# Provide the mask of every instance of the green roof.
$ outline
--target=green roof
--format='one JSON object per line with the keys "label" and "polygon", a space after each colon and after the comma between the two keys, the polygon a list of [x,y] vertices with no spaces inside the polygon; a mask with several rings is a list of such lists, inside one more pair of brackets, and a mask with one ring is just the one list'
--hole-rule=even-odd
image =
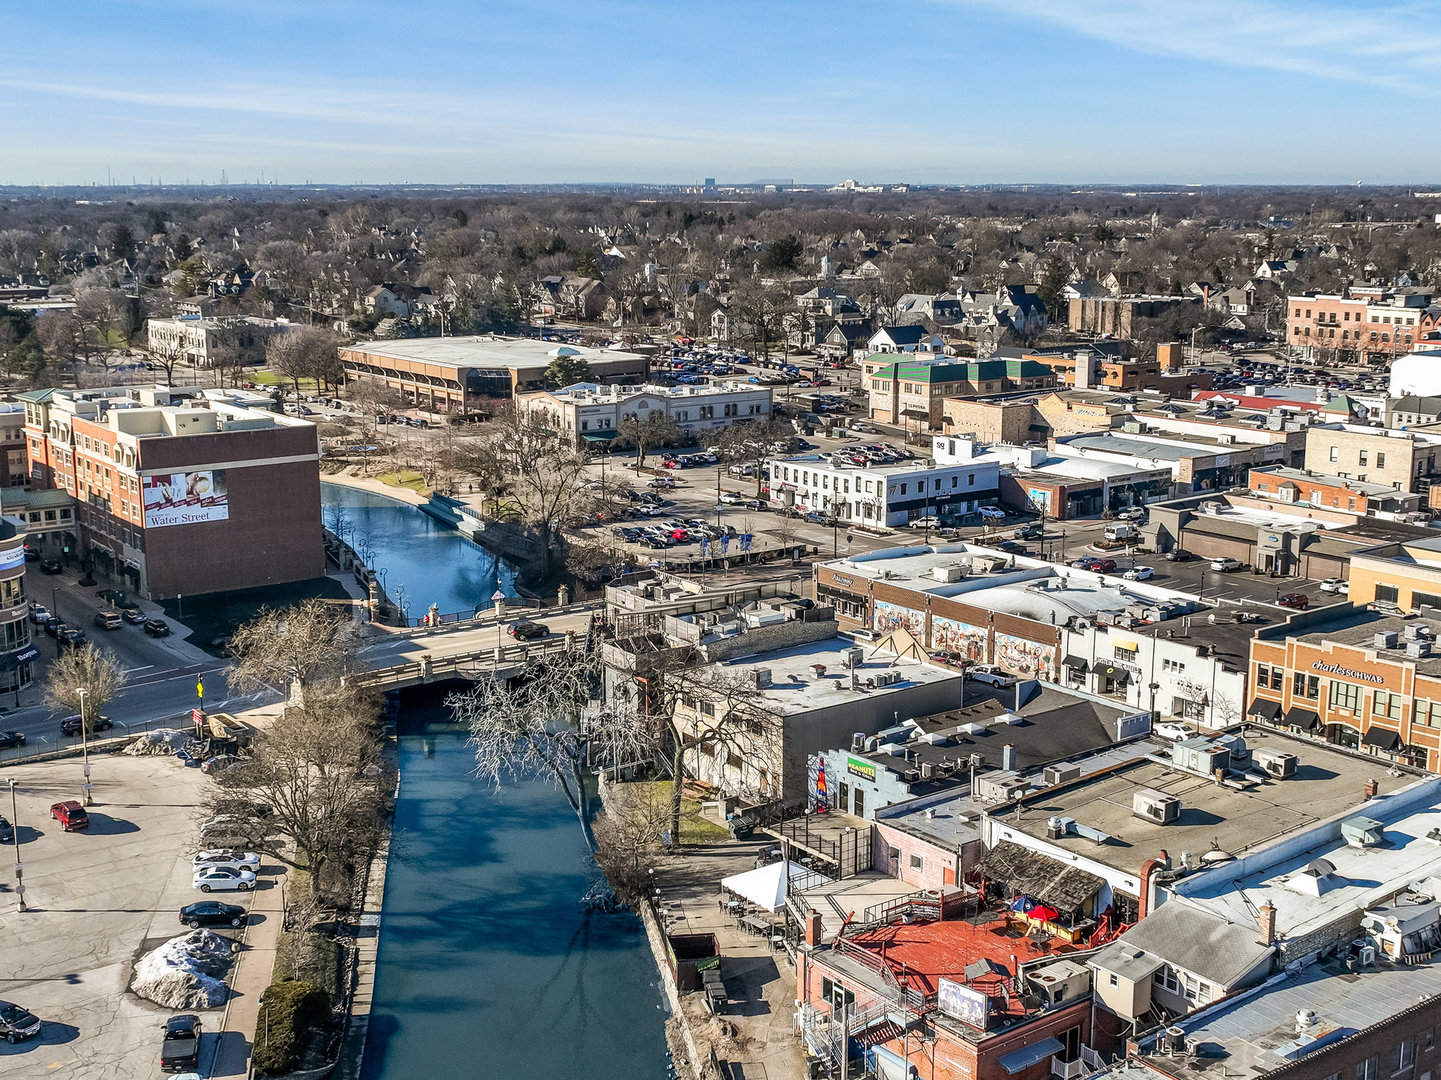
{"label": "green roof", "polygon": [[55,392],[54,388],[48,388],[41,390],[37,390],[22,392],[12,396],[18,400],[42,404],[48,402],[52,399]]}

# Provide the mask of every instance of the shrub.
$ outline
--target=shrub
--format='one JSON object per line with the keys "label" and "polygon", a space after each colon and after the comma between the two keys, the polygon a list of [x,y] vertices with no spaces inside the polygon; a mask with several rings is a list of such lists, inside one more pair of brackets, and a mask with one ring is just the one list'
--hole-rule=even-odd
{"label": "shrub", "polygon": [[253,1065],[258,1072],[275,1075],[293,1071],[300,1062],[306,1031],[330,1018],[331,1002],[327,993],[304,981],[289,980],[272,983],[265,992],[253,1044]]}

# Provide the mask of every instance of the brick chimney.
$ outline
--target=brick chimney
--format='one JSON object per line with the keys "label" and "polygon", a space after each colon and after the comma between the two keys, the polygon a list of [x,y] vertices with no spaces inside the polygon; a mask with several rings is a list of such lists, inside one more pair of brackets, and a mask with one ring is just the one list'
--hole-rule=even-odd
{"label": "brick chimney", "polygon": [[814,909],[810,909],[806,917],[805,928],[805,943],[810,946],[816,946],[820,944],[822,939],[822,918],[820,913]]}
{"label": "brick chimney", "polygon": [[1147,860],[1140,869],[1140,880],[1138,904],[1138,920],[1146,917],[1150,907],[1151,881],[1156,871],[1169,868],[1169,853],[1163,849],[1159,853],[1158,858]]}
{"label": "brick chimney", "polygon": [[1271,945],[1275,939],[1276,912],[1274,906],[1268,902],[1260,907],[1258,911],[1258,943],[1267,946]]}
{"label": "brick chimney", "polygon": [[1374,778],[1366,780],[1363,790],[1363,795],[1366,800],[1370,800],[1376,798],[1379,793],[1379,781]]}

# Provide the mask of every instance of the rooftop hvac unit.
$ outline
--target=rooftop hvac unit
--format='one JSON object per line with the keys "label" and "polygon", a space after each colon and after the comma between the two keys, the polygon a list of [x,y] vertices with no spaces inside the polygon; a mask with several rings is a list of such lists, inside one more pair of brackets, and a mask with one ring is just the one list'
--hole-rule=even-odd
{"label": "rooftop hvac unit", "polygon": [[1227,747],[1206,739],[1189,739],[1173,744],[1171,751],[1172,760],[1177,767],[1191,773],[1210,777],[1219,769],[1229,769],[1231,754]]}
{"label": "rooftop hvac unit", "polygon": [[852,670],[858,669],[863,666],[864,658],[864,650],[861,648],[849,648],[845,654],[845,668]]}
{"label": "rooftop hvac unit", "polygon": [[952,583],[962,580],[966,573],[966,569],[959,565],[932,567],[931,574],[934,580],[944,583]]}
{"label": "rooftop hvac unit", "polygon": [[1133,816],[1161,824],[1169,824],[1178,820],[1182,805],[1178,798],[1150,789],[1140,789],[1133,794]]}
{"label": "rooftop hvac unit", "polygon": [[919,768],[921,778],[927,780],[932,778],[934,771],[934,765],[930,762],[921,762]]}
{"label": "rooftop hvac unit", "polygon": [[1043,771],[1043,782],[1048,786],[1054,786],[1070,782],[1079,778],[1081,774],[1081,766],[1073,763],[1063,763],[1046,767]]}
{"label": "rooftop hvac unit", "polygon": [[1392,631],[1378,632],[1373,635],[1373,647],[1377,649],[1392,649],[1397,647],[1398,641],[1398,636],[1396,632]]}
{"label": "rooftop hvac unit", "polygon": [[756,668],[749,672],[753,689],[763,689],[771,686],[771,670],[768,668]]}
{"label": "rooftop hvac unit", "polygon": [[1412,641],[1421,640],[1425,635],[1425,625],[1421,623],[1413,622],[1405,624],[1402,631],[1403,640],[1408,642]]}
{"label": "rooftop hvac unit", "polygon": [[1298,763],[1298,757],[1293,754],[1267,750],[1256,750],[1253,755],[1254,764],[1261,770],[1274,779],[1285,779],[1294,777]]}
{"label": "rooftop hvac unit", "polygon": [[983,754],[978,752],[974,752],[969,755],[967,763],[970,767],[979,768],[984,766],[985,759]]}
{"label": "rooftop hvac unit", "polygon": [[1430,657],[1432,646],[1429,641],[1422,639],[1410,641],[1406,645],[1406,653],[1407,657],[1412,659]]}
{"label": "rooftop hvac unit", "polygon": [[1360,848],[1380,845],[1384,840],[1384,827],[1381,822],[1361,815],[1357,815],[1342,821],[1340,829],[1342,837],[1349,846]]}

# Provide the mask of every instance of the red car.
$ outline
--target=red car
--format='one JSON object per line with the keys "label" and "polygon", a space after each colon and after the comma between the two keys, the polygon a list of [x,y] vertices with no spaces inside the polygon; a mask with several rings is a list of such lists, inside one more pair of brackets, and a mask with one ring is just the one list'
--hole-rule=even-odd
{"label": "red car", "polygon": [[1115,573],[1117,569],[1117,565],[1113,559],[1107,558],[1098,558],[1093,562],[1089,568],[1093,572],[1105,574],[1111,574]]}
{"label": "red car", "polygon": [[60,823],[63,831],[75,831],[87,828],[90,823],[88,813],[81,803],[73,800],[53,804],[50,809],[52,817]]}
{"label": "red car", "polygon": [[1277,601],[1277,605],[1287,608],[1298,610],[1305,610],[1308,606],[1309,600],[1305,594],[1297,593],[1288,593],[1279,597]]}

